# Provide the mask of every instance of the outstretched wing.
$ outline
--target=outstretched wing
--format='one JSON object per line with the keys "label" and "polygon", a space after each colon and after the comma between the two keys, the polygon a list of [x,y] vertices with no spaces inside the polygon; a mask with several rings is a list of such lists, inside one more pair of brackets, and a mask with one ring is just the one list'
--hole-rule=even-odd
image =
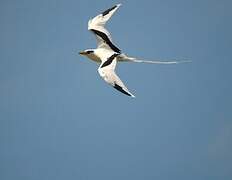
{"label": "outstretched wing", "polygon": [[126,86],[124,84],[120,79],[115,72],[115,69],[117,61],[116,58],[118,55],[119,54],[115,53],[105,60],[102,60],[102,62],[99,68],[98,67],[98,71],[100,75],[107,83],[111,85],[116,89],[121,92],[129,96],[134,97],[136,97],[131,93],[130,93]]}
{"label": "outstretched wing", "polygon": [[98,15],[92,19],[89,20],[88,25],[88,30],[89,30],[95,34],[97,40],[97,44],[98,48],[104,47],[102,48],[110,49],[117,53],[120,53],[121,51],[120,49],[113,44],[112,39],[108,30],[104,27],[106,23],[116,11],[121,5],[122,4],[118,4],[110,8]]}

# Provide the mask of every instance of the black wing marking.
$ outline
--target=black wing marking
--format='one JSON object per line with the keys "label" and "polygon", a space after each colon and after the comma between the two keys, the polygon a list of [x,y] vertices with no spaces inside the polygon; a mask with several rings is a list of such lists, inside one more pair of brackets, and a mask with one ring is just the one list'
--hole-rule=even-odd
{"label": "black wing marking", "polygon": [[131,94],[130,94],[124,90],[123,89],[123,88],[115,83],[114,88],[123,93],[124,94],[129,95],[127,96],[131,96]]}
{"label": "black wing marking", "polygon": [[110,48],[114,51],[118,53],[121,53],[121,50],[114,45],[110,40],[106,34],[100,31],[93,29],[89,29],[96,34],[96,35],[100,37],[104,40],[106,44],[108,44]]}
{"label": "black wing marking", "polygon": [[89,50],[85,52],[88,54],[94,53],[94,51],[93,50]]}
{"label": "black wing marking", "polygon": [[108,9],[103,12],[102,13],[103,16],[107,15],[108,13],[117,7],[117,5],[113,6],[113,7]]}
{"label": "black wing marking", "polygon": [[101,65],[101,69],[102,68],[111,64],[115,57],[116,57],[120,54],[114,54],[108,58],[107,61],[106,61]]}

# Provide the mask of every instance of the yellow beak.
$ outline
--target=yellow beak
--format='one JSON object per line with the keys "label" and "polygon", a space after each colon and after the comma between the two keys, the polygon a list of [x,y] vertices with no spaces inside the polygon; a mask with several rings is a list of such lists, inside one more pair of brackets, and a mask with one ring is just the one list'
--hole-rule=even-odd
{"label": "yellow beak", "polygon": [[85,55],[88,54],[84,51],[80,51],[79,54],[81,55]]}

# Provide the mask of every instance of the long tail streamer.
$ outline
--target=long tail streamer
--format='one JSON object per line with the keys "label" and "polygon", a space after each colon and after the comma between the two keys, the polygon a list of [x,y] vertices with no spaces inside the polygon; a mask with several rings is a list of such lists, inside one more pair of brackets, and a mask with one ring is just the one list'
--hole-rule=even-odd
{"label": "long tail streamer", "polygon": [[130,58],[129,61],[131,61],[139,63],[145,63],[160,64],[173,64],[186,63],[193,62],[189,60],[175,61],[155,61],[157,60],[153,61],[147,60],[142,60],[134,58]]}

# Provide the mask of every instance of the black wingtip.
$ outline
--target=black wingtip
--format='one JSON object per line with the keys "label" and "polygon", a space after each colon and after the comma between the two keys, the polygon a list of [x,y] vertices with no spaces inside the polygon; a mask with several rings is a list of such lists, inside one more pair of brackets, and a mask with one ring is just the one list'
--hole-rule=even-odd
{"label": "black wingtip", "polygon": [[107,15],[108,13],[109,15],[109,12],[115,9],[118,5],[116,5],[108,9],[103,12],[102,13],[103,16]]}
{"label": "black wingtip", "polygon": [[122,87],[116,84],[114,86],[115,90],[116,89],[124,94],[129,96],[133,97],[135,96],[133,96],[124,90],[123,89]]}

